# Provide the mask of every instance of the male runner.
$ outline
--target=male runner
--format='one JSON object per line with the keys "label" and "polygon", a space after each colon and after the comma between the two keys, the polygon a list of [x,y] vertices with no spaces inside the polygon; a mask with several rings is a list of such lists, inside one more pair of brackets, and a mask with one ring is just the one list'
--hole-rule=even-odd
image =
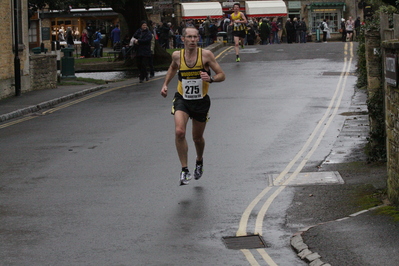
{"label": "male runner", "polygon": [[[161,90],[161,96],[167,97],[169,83],[178,71],[178,80],[177,91],[174,97],[172,109],[175,123],[175,142],[178,155],[182,168],[180,176],[180,185],[187,185],[191,179],[191,175],[187,167],[188,149],[186,138],[186,126],[190,117],[192,120],[192,135],[196,150],[196,166],[194,172],[194,177],[197,181],[202,176],[203,170],[203,155],[205,143],[203,135],[208,117],[208,113],[210,106],[210,99],[208,95],[207,96],[209,84],[213,82],[221,82],[225,80],[225,74],[216,60],[212,52],[198,47],[199,33],[197,29],[193,27],[188,27],[183,29],[181,38],[185,48],[180,51],[175,51],[172,55],[172,62],[165,77],[165,80]],[[210,68],[214,71],[215,75],[211,76]]]}
{"label": "male runner", "polygon": [[241,40],[241,46],[243,47],[246,34],[246,28],[247,20],[245,16],[242,12],[240,12],[240,3],[236,3],[232,6],[234,11],[231,15],[231,21],[230,26],[233,26],[233,33],[235,45],[236,61],[236,62],[240,62],[239,51],[239,43]]}

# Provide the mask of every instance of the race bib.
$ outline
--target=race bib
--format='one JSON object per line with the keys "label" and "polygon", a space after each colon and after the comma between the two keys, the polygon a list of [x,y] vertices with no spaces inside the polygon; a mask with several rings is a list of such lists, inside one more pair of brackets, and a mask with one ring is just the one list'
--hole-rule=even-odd
{"label": "race bib", "polygon": [[202,79],[182,79],[183,93],[183,98],[187,100],[193,100],[202,99],[203,97],[203,83]]}

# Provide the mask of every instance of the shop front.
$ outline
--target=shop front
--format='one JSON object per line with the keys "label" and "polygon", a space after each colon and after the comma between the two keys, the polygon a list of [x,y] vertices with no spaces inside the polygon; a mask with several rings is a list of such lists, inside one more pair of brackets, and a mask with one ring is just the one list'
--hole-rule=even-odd
{"label": "shop front", "polygon": [[346,6],[345,2],[313,2],[308,5],[307,8],[309,12],[308,13],[309,26],[310,26],[312,32],[316,32],[316,30],[319,26],[321,22],[325,19],[327,20],[328,26],[331,30],[331,33],[338,33],[340,26],[341,19],[345,11]]}
{"label": "shop front", "polygon": [[74,41],[79,41],[83,30],[88,28],[89,35],[94,33],[97,27],[99,28],[101,33],[105,36],[104,43],[106,46],[108,37],[113,28],[118,22],[118,13],[114,12],[111,8],[92,8],[88,9],[72,9],[67,13],[63,11],[46,11],[40,13],[40,17],[44,23],[48,25],[50,36],[50,41],[60,41],[60,31],[65,33],[68,28],[72,30]]}

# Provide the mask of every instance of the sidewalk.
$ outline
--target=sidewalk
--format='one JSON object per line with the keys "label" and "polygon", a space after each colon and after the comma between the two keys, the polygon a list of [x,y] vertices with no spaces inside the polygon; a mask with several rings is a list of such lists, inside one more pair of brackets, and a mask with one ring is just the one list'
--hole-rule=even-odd
{"label": "sidewalk", "polygon": [[108,84],[98,85],[92,83],[88,83],[81,85],[58,85],[57,88],[51,89],[37,90],[23,93],[20,97],[13,96],[4,99],[0,99],[0,123],[48,108],[54,107],[58,104],[101,90],[108,88],[116,87],[131,84],[138,82],[138,78],[132,78],[116,82],[109,82]]}
{"label": "sidewalk", "polygon": [[[350,109],[343,127],[330,153],[321,165],[319,171],[338,171],[345,183],[341,185],[315,186],[300,187],[293,200],[294,204],[301,202],[287,215],[293,223],[311,225],[301,229],[291,238],[291,245],[301,258],[312,266],[331,265],[336,266],[399,265],[399,222],[392,217],[379,213],[387,207],[377,201],[386,187],[387,172],[385,163],[366,164],[367,159],[364,153],[364,147],[367,142],[369,126],[366,102],[366,91],[356,90]],[[362,207],[360,206],[374,205],[378,203],[378,207]]]}
{"label": "sidewalk", "polygon": [[54,89],[37,90],[24,93],[20,96],[15,96],[0,100],[0,122],[2,122],[22,116],[27,114],[36,112],[46,108],[52,107],[58,104],[89,93],[100,90],[109,86],[109,84],[99,86],[94,84],[86,84],[84,85],[77,85],[59,86]]}

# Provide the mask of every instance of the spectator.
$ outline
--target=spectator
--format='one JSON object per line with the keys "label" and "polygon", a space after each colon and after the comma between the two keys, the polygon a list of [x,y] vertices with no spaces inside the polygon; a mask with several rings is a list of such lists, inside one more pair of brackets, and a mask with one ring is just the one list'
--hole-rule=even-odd
{"label": "spectator", "polygon": [[162,48],[163,47],[165,49],[169,49],[169,33],[170,29],[165,21],[160,28],[159,31],[159,42]]}
{"label": "spectator", "polygon": [[307,26],[305,20],[305,18],[302,18],[302,26],[301,39],[301,43],[306,43],[307,33]]}
{"label": "spectator", "polygon": [[101,42],[102,36],[98,27],[93,35],[94,50],[92,54],[92,57],[101,57]]}
{"label": "spectator", "polygon": [[261,44],[263,45],[267,45],[269,43],[270,29],[269,24],[267,19],[263,19],[261,24],[260,25],[260,32]]}
{"label": "spectator", "polygon": [[86,29],[84,29],[82,33],[81,40],[81,58],[84,58],[89,57],[90,53],[90,48],[88,36],[88,33]]}
{"label": "spectator", "polygon": [[142,20],[140,28],[137,30],[133,36],[135,45],[138,45],[137,49],[137,53],[136,57],[137,61],[137,66],[139,70],[140,74],[139,75],[139,80],[141,84],[146,78],[147,82],[149,79],[147,71],[147,68],[149,64],[149,61],[151,57],[151,42],[153,34],[151,32],[148,28],[147,24],[144,20],[143,22]]}
{"label": "spectator", "polygon": [[211,43],[211,23],[209,15],[203,24],[203,29],[205,41],[205,47],[209,46]]}
{"label": "spectator", "polygon": [[256,34],[252,26],[254,24],[247,26],[247,44],[250,45],[254,45],[255,40],[256,38]]}
{"label": "spectator", "polygon": [[113,44],[113,48],[114,47],[118,44],[120,45],[121,37],[121,32],[119,28],[119,26],[120,25],[116,24],[114,29],[111,32],[111,40]]}
{"label": "spectator", "polygon": [[295,32],[294,25],[290,18],[287,18],[287,20],[285,26],[287,37],[287,43],[294,43],[295,41]]}
{"label": "spectator", "polygon": [[358,40],[358,37],[360,33],[360,29],[361,25],[360,17],[357,17],[356,21],[355,19],[355,28],[356,40]]}
{"label": "spectator", "polygon": [[74,48],[74,44],[73,37],[72,29],[69,27],[67,29],[66,35],[66,39],[68,48]]}
{"label": "spectator", "polygon": [[346,29],[345,20],[343,17],[341,20],[341,25],[340,29],[341,35],[342,33],[341,40],[342,42],[346,42]]}
{"label": "spectator", "polygon": [[277,24],[277,20],[278,19],[274,18],[271,25],[271,29],[273,36],[273,41],[272,39],[271,43],[275,43],[280,44],[280,39],[279,41],[278,33],[279,29]]}

